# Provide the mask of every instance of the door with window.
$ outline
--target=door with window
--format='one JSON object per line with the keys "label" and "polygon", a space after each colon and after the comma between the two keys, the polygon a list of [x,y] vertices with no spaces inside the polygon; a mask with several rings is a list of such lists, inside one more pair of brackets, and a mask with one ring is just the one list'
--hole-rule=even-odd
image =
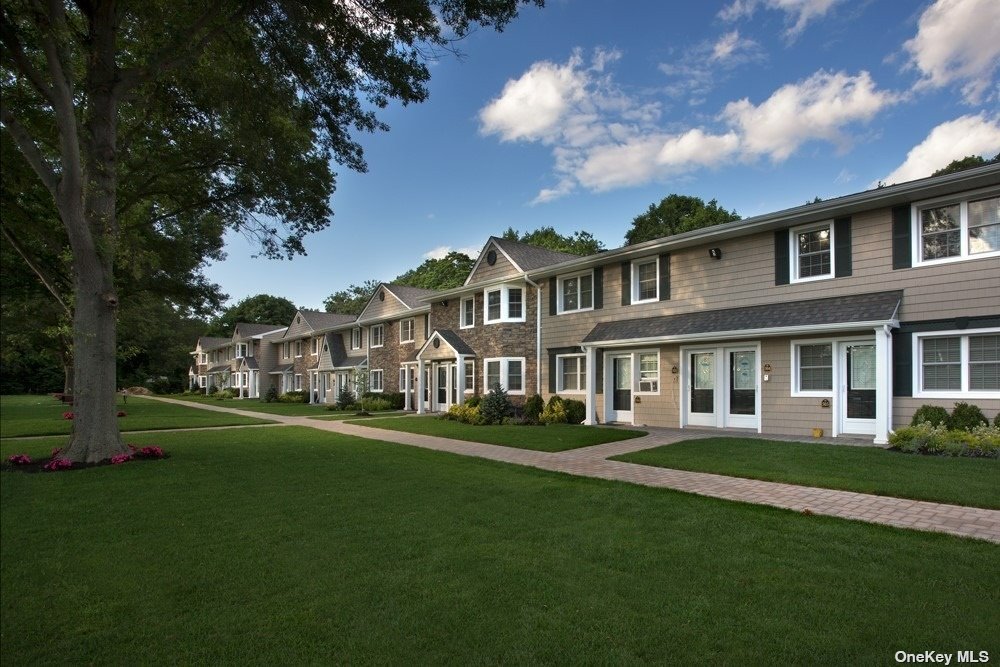
{"label": "door with window", "polygon": [[449,363],[434,364],[433,376],[435,381],[434,386],[434,397],[436,404],[435,409],[439,411],[446,411],[456,402],[455,397],[455,389],[457,384],[456,365]]}
{"label": "door with window", "polygon": [[611,408],[608,412],[608,421],[627,422],[633,422],[632,389],[632,354],[626,355],[616,355],[610,357],[611,378]]}
{"label": "door with window", "polygon": [[760,422],[759,407],[759,371],[757,346],[741,345],[714,348],[688,349],[683,353],[686,388],[682,424],[701,426],[759,429]]}
{"label": "door with window", "polygon": [[844,343],[839,347],[840,381],[839,393],[840,433],[874,435],[875,431],[876,403],[876,352],[874,343],[866,342]]}

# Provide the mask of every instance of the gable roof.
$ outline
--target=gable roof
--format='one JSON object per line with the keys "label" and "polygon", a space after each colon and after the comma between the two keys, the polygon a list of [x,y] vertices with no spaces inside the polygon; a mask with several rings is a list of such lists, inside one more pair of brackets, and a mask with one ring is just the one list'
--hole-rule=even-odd
{"label": "gable roof", "polygon": [[231,338],[202,336],[198,339],[197,344],[200,348],[202,352],[214,350],[229,344],[231,342]]}
{"label": "gable roof", "polygon": [[241,339],[282,331],[286,328],[285,325],[272,324],[250,323],[240,322],[235,325],[234,330],[233,338],[237,339],[237,331]]}
{"label": "gable roof", "polygon": [[476,356],[475,351],[457,334],[453,330],[437,329],[431,335],[418,350],[404,361],[409,362],[420,358],[424,351],[437,339],[444,341],[457,355],[466,356]]}
{"label": "gable roof", "polygon": [[[391,319],[397,316],[406,316],[408,311],[416,309],[429,309],[428,302],[440,293],[435,290],[383,282],[378,285],[369,298],[357,320],[360,323],[374,322]],[[389,293],[405,310],[379,314],[376,307],[376,314],[366,318],[366,313],[376,303],[376,299],[382,291]],[[380,300],[379,307],[384,304]]]}
{"label": "gable roof", "polygon": [[551,250],[525,243],[491,236],[485,244],[469,274],[464,282],[464,286],[472,284],[472,279],[483,260],[488,254],[488,249],[492,245],[500,251],[519,273],[523,273],[539,269],[553,264],[557,264],[581,258],[580,256]]}
{"label": "gable roof", "polygon": [[354,315],[339,313],[331,313],[323,311],[304,310],[300,310],[302,317],[313,330],[317,332],[330,329],[354,322],[356,318]]}
{"label": "gable roof", "polygon": [[427,305],[421,300],[438,294],[438,290],[429,289],[404,285],[390,283],[383,286],[390,291],[405,305],[410,308],[419,308]]}
{"label": "gable roof", "polygon": [[903,291],[882,292],[787,302],[783,302],[716,310],[702,310],[678,314],[598,323],[583,339],[583,343],[602,343],[647,340],[679,340],[695,338],[701,335],[716,337],[731,333],[742,337],[764,330],[773,330],[778,333],[807,328],[829,328],[841,325],[857,326],[886,324],[894,321]]}

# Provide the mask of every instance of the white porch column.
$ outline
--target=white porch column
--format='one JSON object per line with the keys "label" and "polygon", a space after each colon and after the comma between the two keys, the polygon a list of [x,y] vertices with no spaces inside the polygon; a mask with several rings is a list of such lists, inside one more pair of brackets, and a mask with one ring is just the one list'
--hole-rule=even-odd
{"label": "white porch column", "polygon": [[404,395],[404,410],[409,411],[413,409],[412,404],[412,398],[411,394],[412,390],[412,379],[413,367],[408,365],[409,366],[404,366],[404,385],[403,389]]}
{"label": "white porch column", "polygon": [[876,364],[876,407],[874,444],[883,445],[888,444],[888,434],[892,427],[892,341],[890,327],[884,326],[875,330]]}
{"label": "white porch column", "polygon": [[586,358],[586,417],[584,424],[589,425],[593,425],[597,423],[596,416],[596,361],[597,359],[596,348],[592,347],[585,348]]}
{"label": "white porch column", "polygon": [[425,362],[419,359],[418,364],[417,391],[417,414],[421,415],[425,413],[425,407],[423,398],[425,393]]}
{"label": "white porch column", "polygon": [[465,364],[465,355],[457,355],[457,367],[456,371],[457,387],[456,395],[458,405],[464,404],[464,397],[466,388],[465,383],[466,378],[464,370]]}

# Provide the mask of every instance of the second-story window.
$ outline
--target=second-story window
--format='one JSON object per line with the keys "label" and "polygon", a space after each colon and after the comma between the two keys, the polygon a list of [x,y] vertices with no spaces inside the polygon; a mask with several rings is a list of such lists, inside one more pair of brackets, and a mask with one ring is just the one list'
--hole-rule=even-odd
{"label": "second-story window", "polygon": [[413,342],[415,338],[414,329],[414,318],[410,318],[400,321],[400,343],[406,343]]}
{"label": "second-story window", "polygon": [[311,338],[311,355],[318,355],[319,345],[319,338]]}
{"label": "second-story window", "polygon": [[297,339],[294,343],[295,351],[295,357],[302,357],[302,341]]}
{"label": "second-story window", "polygon": [[525,318],[524,309],[524,288],[513,286],[501,286],[484,292],[484,322],[488,324],[500,322],[523,322]]}
{"label": "second-story window", "polygon": [[632,266],[632,304],[658,300],[659,296],[658,288],[659,284],[658,275],[658,258],[654,257],[633,261]]}
{"label": "second-story window", "polygon": [[915,240],[918,245],[917,250],[918,264],[1000,254],[1000,196],[991,196],[917,207]]}
{"label": "second-story window", "polygon": [[235,348],[235,354],[236,358],[242,358],[247,356],[247,345],[244,343],[238,343]]}
{"label": "second-story window", "polygon": [[792,281],[805,281],[833,277],[833,230],[830,222],[794,230],[791,235],[793,246],[790,254],[792,263],[791,271]]}
{"label": "second-story window", "polygon": [[558,294],[559,304],[558,312],[571,312],[593,309],[593,275],[590,271],[581,275],[563,277],[559,279],[559,290]]}
{"label": "second-story window", "polygon": [[351,334],[351,349],[354,350],[360,349],[362,345],[361,328],[353,328]]}
{"label": "second-story window", "polygon": [[469,297],[461,300],[461,315],[460,328],[470,328],[474,326],[475,320],[474,314],[475,310],[475,297]]}
{"label": "second-story window", "polygon": [[369,331],[370,333],[370,338],[369,343],[372,348],[382,347],[384,344],[384,325],[380,324],[371,327]]}

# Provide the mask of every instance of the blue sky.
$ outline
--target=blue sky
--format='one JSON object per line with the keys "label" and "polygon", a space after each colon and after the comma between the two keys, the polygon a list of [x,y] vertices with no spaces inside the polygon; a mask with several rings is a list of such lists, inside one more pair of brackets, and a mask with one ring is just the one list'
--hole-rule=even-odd
{"label": "blue sky", "polygon": [[522,231],[551,225],[564,234],[586,229],[611,248],[621,245],[632,218],[670,193],[699,196],[746,217],[870,188],[879,181],[900,182],[921,177],[959,157],[1000,153],[1000,3],[995,0],[878,1],[822,0],[728,0],[724,2],[550,0],[544,9],[528,8],[501,34],[481,29],[458,44],[465,57],[446,56],[431,64],[430,101],[409,107],[392,106],[381,115],[392,131],[360,137],[370,169],[366,175],[340,170],[331,226],[306,240],[307,256],[288,261],[252,260],[254,249],[238,234],[227,238],[228,258],[205,271],[234,301],[260,292],[285,296],[301,307],[318,308],[330,293],[370,278],[386,280],[452,248],[477,253],[487,238],[511,226]]}

